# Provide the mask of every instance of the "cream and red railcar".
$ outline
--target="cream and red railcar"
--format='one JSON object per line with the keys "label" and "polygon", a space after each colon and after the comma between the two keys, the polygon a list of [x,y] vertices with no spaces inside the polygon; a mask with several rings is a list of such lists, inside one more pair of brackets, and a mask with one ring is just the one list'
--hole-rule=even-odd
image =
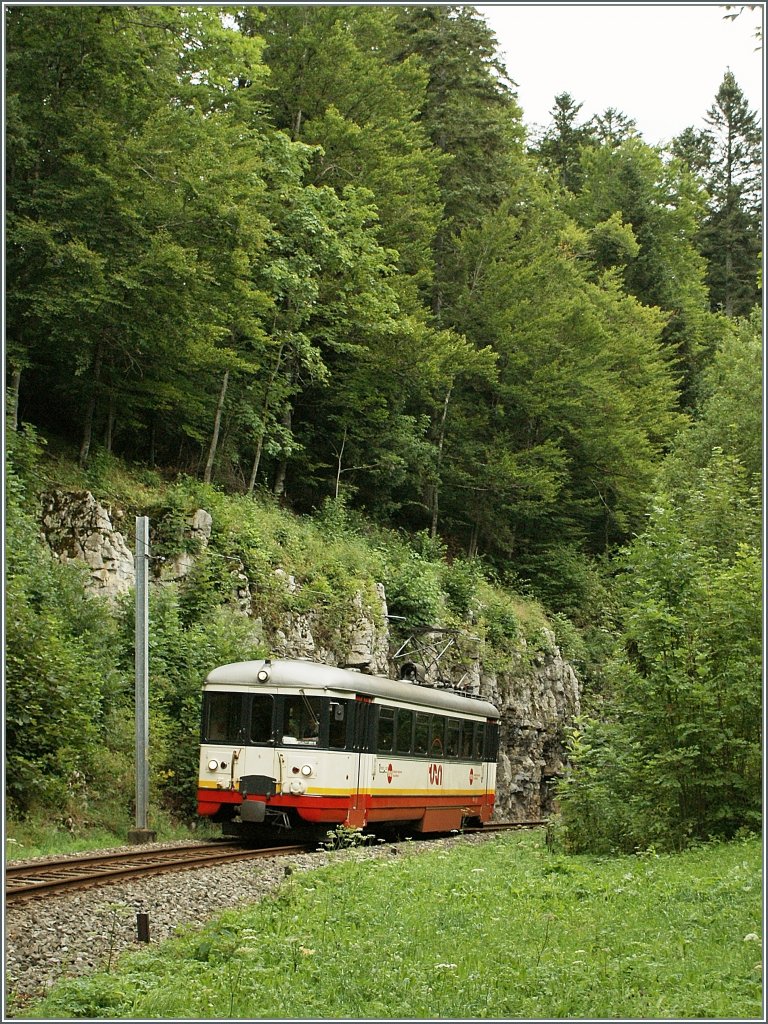
{"label": "cream and red railcar", "polygon": [[298,660],[246,661],[216,668],[206,678],[203,693],[198,800],[198,813],[222,824],[226,834],[259,835],[277,826],[296,829],[406,825],[417,832],[446,831],[489,820],[494,806],[499,713],[492,703],[448,689],[439,689]]}

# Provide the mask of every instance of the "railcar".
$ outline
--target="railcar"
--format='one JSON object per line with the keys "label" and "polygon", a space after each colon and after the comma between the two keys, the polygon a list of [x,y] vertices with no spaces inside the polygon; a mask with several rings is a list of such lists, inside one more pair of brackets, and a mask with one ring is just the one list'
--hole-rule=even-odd
{"label": "railcar", "polygon": [[305,661],[267,659],[223,665],[210,672],[203,687],[198,797],[198,814],[221,824],[224,834],[257,837],[279,829],[327,831],[337,826],[368,828],[405,826],[418,832],[448,831],[489,820],[494,806],[499,712],[491,702],[462,693]]}

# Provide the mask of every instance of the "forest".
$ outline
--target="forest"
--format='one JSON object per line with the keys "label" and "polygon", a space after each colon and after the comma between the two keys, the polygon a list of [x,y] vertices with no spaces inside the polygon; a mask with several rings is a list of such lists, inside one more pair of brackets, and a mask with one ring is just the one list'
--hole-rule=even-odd
{"label": "forest", "polygon": [[[646,144],[628,111],[588,111],[567,91],[553,98],[550,124],[532,135],[489,26],[472,6],[33,6],[6,7],[6,659],[7,742],[11,813],[23,816],[41,798],[39,764],[62,784],[97,733],[118,669],[104,660],[116,626],[81,600],[75,582],[43,559],[32,514],[41,447],[69,451],[83,473],[113,461],[310,518],[333,508],[436,550],[445,564],[535,598],[577,638],[586,709],[571,735],[572,770],[560,791],[563,825],[573,849],[681,848],[689,841],[759,829],[761,819],[762,141],[759,121],[729,69],[697,124],[663,147]],[[36,762],[24,740],[49,691],[69,673],[101,690],[51,727]],[[173,629],[188,642],[207,612],[181,608]]]}

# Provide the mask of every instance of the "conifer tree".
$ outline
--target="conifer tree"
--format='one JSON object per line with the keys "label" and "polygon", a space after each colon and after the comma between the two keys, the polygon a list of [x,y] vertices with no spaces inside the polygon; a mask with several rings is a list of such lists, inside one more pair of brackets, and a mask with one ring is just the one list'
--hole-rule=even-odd
{"label": "conifer tree", "polygon": [[590,124],[577,125],[577,119],[583,105],[575,102],[574,98],[567,91],[556,96],[550,114],[553,120],[534,149],[545,165],[557,173],[560,182],[565,188],[574,193],[579,191],[583,178],[583,171],[580,158],[582,146],[594,144],[594,131]]}
{"label": "conifer tree", "polygon": [[698,235],[705,212],[705,195],[700,183],[680,160],[665,161],[659,149],[648,145],[634,135],[617,145],[609,144],[582,150],[584,177],[583,187],[572,208],[578,222],[592,230],[608,223],[613,215],[620,214],[621,223],[631,228],[638,250],[626,263],[622,276],[626,289],[645,305],[658,307],[671,314],[664,332],[664,339],[672,354],[681,378],[681,398],[683,405],[690,406],[695,378],[712,349],[718,330],[710,316],[705,278],[707,266],[699,250]]}
{"label": "conifer tree", "polygon": [[[436,273],[432,297],[433,313],[442,318],[446,293],[450,291],[452,255],[456,237],[464,226],[474,226],[506,197],[522,152],[523,132],[520,109],[515,98],[514,85],[497,56],[495,35],[475,8],[455,6],[402,7],[397,21],[399,58],[416,54],[428,75],[422,120],[434,146],[447,157],[442,166],[439,189],[444,213],[434,244]],[[449,326],[449,321],[441,319],[442,326]]]}
{"label": "conifer tree", "polygon": [[758,278],[761,246],[762,196],[762,136],[756,113],[752,111],[731,70],[725,74],[714,101],[707,114],[705,136],[711,155],[705,174],[705,181],[710,195],[709,212],[702,235],[702,250],[708,261],[707,281],[713,308],[722,310],[730,316],[747,314],[760,298]]}

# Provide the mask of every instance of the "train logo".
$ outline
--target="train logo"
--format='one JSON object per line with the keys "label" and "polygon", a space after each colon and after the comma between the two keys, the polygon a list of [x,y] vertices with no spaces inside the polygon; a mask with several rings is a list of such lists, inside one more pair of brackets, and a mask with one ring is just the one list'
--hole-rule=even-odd
{"label": "train logo", "polygon": [[428,772],[430,784],[438,785],[442,785],[443,769],[442,764],[430,764]]}
{"label": "train logo", "polygon": [[470,786],[473,785],[474,777],[474,773],[473,768],[470,768],[469,773],[469,782]]}
{"label": "train logo", "polygon": [[387,767],[387,781],[391,784],[393,777],[393,766],[390,762]]}

